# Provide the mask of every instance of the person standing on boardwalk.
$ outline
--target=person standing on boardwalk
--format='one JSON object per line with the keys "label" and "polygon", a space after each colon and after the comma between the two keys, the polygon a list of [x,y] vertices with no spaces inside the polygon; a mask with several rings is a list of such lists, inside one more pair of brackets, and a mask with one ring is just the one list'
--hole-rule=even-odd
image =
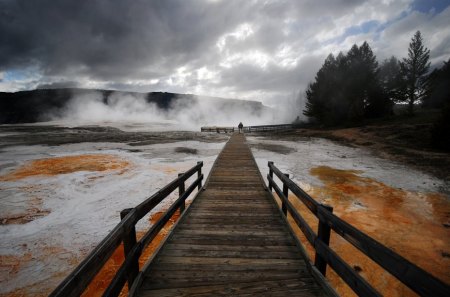
{"label": "person standing on boardwalk", "polygon": [[241,121],[238,126],[239,130],[239,134],[240,133],[242,132],[243,134],[243,125]]}

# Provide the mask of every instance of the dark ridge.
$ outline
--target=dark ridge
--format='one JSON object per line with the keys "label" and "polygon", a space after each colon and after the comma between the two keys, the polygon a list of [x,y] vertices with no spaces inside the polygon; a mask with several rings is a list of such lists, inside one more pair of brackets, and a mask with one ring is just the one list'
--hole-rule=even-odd
{"label": "dark ridge", "polygon": [[50,120],[50,115],[61,114],[65,109],[68,103],[73,97],[78,96],[87,95],[99,92],[103,95],[103,103],[107,105],[110,95],[118,93],[124,95],[140,96],[144,95],[147,102],[156,104],[157,107],[164,110],[168,110],[176,103],[182,106],[188,106],[197,100],[209,100],[220,106],[221,109],[225,111],[237,106],[250,108],[257,113],[261,113],[266,107],[261,102],[219,98],[213,97],[198,96],[190,94],[182,94],[162,92],[141,93],[121,91],[69,88],[64,88],[60,89],[40,89],[28,91],[23,91],[12,93],[0,92],[0,124],[31,123]]}

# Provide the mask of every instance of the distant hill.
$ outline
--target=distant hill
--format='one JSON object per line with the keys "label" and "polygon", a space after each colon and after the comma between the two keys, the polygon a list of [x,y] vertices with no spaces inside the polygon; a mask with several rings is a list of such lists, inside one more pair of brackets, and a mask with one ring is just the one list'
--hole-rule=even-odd
{"label": "distant hill", "polygon": [[44,121],[49,121],[48,114],[57,114],[65,108],[71,99],[80,96],[87,96],[101,92],[104,104],[108,105],[108,101],[111,94],[120,95],[144,96],[147,102],[156,104],[161,109],[167,110],[177,104],[186,105],[196,102],[208,102],[218,106],[222,111],[233,110],[237,108],[243,108],[251,110],[255,113],[264,113],[269,109],[260,102],[212,97],[198,96],[190,94],[183,94],[160,92],[140,93],[105,90],[66,88],[60,89],[40,89],[28,91],[23,91],[11,93],[4,92],[0,92],[0,124],[29,123]]}

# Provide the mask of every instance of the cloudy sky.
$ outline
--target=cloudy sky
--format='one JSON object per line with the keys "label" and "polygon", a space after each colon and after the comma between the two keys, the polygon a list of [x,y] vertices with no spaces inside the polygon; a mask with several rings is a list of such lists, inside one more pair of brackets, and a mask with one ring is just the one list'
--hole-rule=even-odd
{"label": "cloudy sky", "polygon": [[70,86],[140,91],[162,91],[258,100],[270,104],[291,98],[310,82],[328,54],[348,50],[352,44],[368,41],[380,61],[392,55],[400,58],[406,56],[408,44],[415,31],[420,30],[429,49],[433,65],[439,65],[450,57],[450,0],[294,0],[290,1],[236,0],[132,0],[0,0],[0,91],[13,91],[47,87],[65,87]]}

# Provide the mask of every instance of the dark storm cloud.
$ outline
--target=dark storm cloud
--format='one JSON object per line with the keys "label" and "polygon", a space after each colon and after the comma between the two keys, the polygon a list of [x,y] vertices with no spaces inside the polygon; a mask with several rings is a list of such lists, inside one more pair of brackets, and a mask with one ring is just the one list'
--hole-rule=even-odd
{"label": "dark storm cloud", "polygon": [[[423,29],[425,37],[435,43],[427,45],[436,59],[443,59],[448,56],[446,49],[449,33],[445,29],[447,10],[441,9],[437,16],[411,12],[412,0],[383,2],[376,0],[336,0],[332,1],[284,0],[273,1],[259,0],[242,1],[238,0],[150,0],[0,0],[0,91],[39,87],[70,86],[108,88],[142,91],[160,90],[210,95],[243,97],[249,99],[260,99],[262,94],[282,97],[304,89],[328,54],[348,50],[353,43],[361,43],[366,39],[382,56],[406,52],[410,30]],[[378,24],[389,24],[384,32],[349,34],[347,29],[369,21]],[[435,37],[431,28],[440,33]],[[402,39],[394,32],[401,32]]]}
{"label": "dark storm cloud", "polygon": [[96,0],[92,1],[44,0],[1,1],[0,38],[0,68],[4,70],[10,67],[19,67],[37,63],[48,75],[71,73],[87,74],[106,79],[124,76],[138,77],[143,73],[153,77],[166,74],[175,67],[199,58],[199,54],[208,50],[213,44],[213,37],[234,25],[233,20],[243,17],[239,12],[232,9],[225,3],[220,4],[180,1],[118,1]]}
{"label": "dark storm cloud", "polygon": [[[0,23],[0,69],[16,68],[33,64],[40,66],[46,75],[75,74],[86,74],[105,79],[112,79],[125,76],[132,78],[144,74],[150,77],[156,77],[170,73],[176,67],[198,59],[203,59],[214,46],[218,36],[232,29],[239,24],[257,18],[262,25],[255,45],[267,49],[273,49],[281,40],[280,21],[289,16],[298,17],[321,10],[321,4],[283,1],[254,6],[252,1],[225,1],[217,2],[160,0],[162,1],[95,0],[85,1],[63,0],[1,0],[0,5],[1,16]],[[355,1],[333,1],[333,9],[342,11],[353,5]]]}

